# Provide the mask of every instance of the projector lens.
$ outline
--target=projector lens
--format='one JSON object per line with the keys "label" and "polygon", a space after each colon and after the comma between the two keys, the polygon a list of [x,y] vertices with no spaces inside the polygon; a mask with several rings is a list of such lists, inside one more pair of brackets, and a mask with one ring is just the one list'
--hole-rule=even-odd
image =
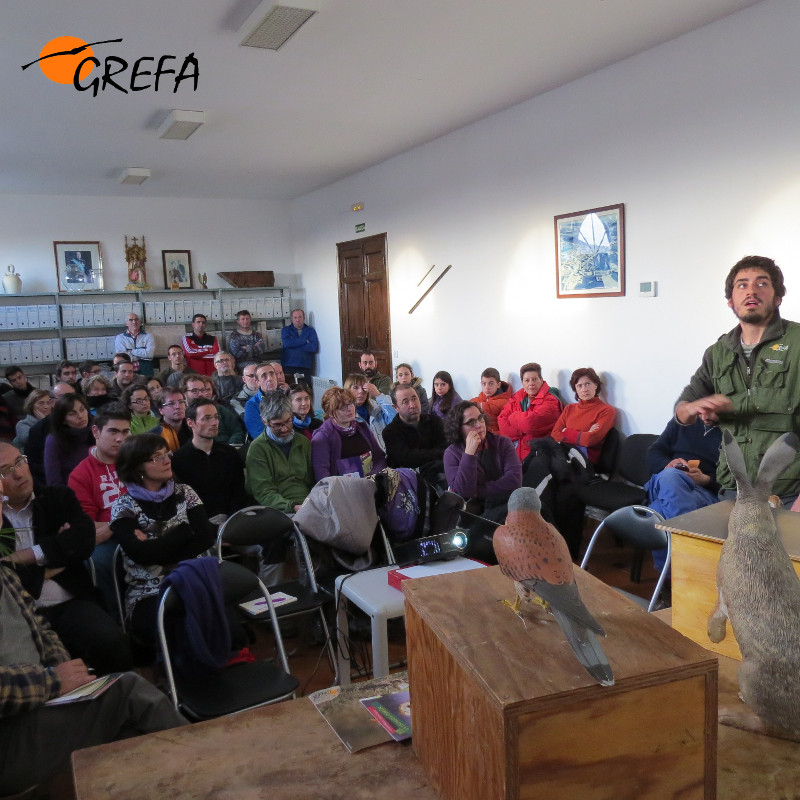
{"label": "projector lens", "polygon": [[459,531],[454,534],[451,541],[452,545],[457,549],[462,550],[466,548],[467,544],[467,537],[464,533]]}

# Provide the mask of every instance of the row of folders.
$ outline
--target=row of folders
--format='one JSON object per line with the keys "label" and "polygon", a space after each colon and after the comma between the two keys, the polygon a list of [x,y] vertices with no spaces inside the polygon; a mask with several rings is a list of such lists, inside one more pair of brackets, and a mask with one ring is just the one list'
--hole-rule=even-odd
{"label": "row of folders", "polygon": [[[62,360],[62,343],[60,338],[31,339],[0,342],[0,365],[6,366],[12,364],[56,363]],[[86,359],[101,360],[111,360],[115,353],[115,336],[110,336],[69,338],[64,340],[66,351],[65,357],[72,361],[81,361]]]}
{"label": "row of folders", "polygon": [[[143,318],[144,324],[190,323],[194,314],[204,314],[208,319],[216,321],[224,320],[233,321],[238,310],[248,310],[254,319],[286,319],[291,313],[289,297],[250,297],[228,298],[217,300],[182,300],[111,303],[61,303],[61,327],[68,328],[80,327],[125,326],[127,315],[132,312]],[[55,304],[0,306],[0,330],[17,330],[54,329],[59,327],[58,312],[59,306]]]}

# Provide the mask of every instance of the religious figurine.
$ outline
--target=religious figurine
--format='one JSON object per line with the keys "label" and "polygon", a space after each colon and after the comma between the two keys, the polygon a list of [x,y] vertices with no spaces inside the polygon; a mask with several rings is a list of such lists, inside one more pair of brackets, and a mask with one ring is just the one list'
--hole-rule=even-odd
{"label": "religious figurine", "polygon": [[128,237],[125,235],[125,258],[128,265],[128,283],[124,290],[149,290],[151,286],[147,285],[145,265],[147,259],[146,252],[146,242],[143,234],[141,244],[137,244],[137,237],[133,237],[131,246],[128,243]]}

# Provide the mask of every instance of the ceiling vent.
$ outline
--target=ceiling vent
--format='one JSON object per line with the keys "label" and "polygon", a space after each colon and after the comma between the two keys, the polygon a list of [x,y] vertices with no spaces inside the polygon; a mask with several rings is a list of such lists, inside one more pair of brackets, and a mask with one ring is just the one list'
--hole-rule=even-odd
{"label": "ceiling vent", "polygon": [[240,44],[244,46],[277,51],[319,10],[319,0],[287,0],[280,2],[273,0],[262,0],[238,31],[243,37]]}
{"label": "ceiling vent", "polygon": [[205,121],[205,113],[201,111],[179,110],[171,110],[158,130],[158,136],[163,139],[184,140],[188,139]]}

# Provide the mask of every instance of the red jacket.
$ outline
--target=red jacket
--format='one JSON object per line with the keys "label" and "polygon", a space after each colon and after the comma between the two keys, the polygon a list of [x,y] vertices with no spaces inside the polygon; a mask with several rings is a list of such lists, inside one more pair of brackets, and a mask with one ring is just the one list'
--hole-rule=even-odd
{"label": "red jacket", "polygon": [[201,375],[211,376],[215,372],[214,363],[214,356],[220,349],[216,337],[207,333],[199,340],[193,333],[185,335],[182,340],[182,348],[184,352],[187,365]]}
{"label": "red jacket", "polygon": [[487,398],[482,391],[477,397],[472,398],[471,402],[477,403],[481,408],[482,412],[486,417],[488,430],[494,433],[500,433],[498,425],[498,418],[501,412],[506,405],[512,398],[512,388],[505,382],[501,382],[498,390],[495,395]]}
{"label": "red jacket", "polygon": [[553,426],[559,416],[562,406],[558,398],[551,393],[547,383],[544,381],[534,398],[530,400],[527,410],[522,410],[522,402],[527,396],[525,389],[520,389],[505,406],[499,416],[498,423],[501,434],[511,439],[516,444],[518,456],[522,462],[530,451],[529,440],[549,436]]}
{"label": "red jacket", "polygon": [[[551,436],[556,441],[586,447],[589,459],[592,463],[596,463],[599,457],[604,439],[615,423],[616,409],[596,397],[589,400],[567,405],[553,427]],[[599,426],[598,430],[592,432],[588,431],[596,422]]]}

